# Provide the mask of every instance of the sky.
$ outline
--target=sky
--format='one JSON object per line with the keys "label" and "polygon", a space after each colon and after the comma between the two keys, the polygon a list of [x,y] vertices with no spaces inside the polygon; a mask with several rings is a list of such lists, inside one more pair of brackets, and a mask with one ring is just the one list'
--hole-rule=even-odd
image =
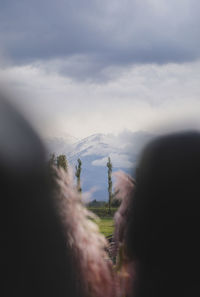
{"label": "sky", "polygon": [[28,0],[13,1],[9,0],[0,0],[0,86],[9,93],[12,101],[25,112],[26,116],[44,137],[62,137],[69,134],[80,139],[96,133],[119,133],[125,130],[138,131],[142,130],[151,131],[170,125],[175,122],[180,126],[192,126],[200,128],[200,22],[199,14],[200,6],[199,0],[84,0]]}

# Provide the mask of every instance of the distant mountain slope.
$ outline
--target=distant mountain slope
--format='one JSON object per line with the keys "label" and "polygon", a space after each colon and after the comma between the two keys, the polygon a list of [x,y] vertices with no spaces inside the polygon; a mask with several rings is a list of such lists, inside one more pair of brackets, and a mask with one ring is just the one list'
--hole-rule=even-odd
{"label": "distant mountain slope", "polygon": [[79,157],[82,161],[82,174],[81,178],[83,191],[88,191],[93,188],[97,189],[93,194],[92,199],[101,200],[108,200],[107,187],[107,169],[106,165],[108,156],[110,156],[113,164],[113,171],[122,170],[128,173],[133,173],[137,162],[138,154],[145,143],[151,139],[154,136],[143,131],[134,133],[127,131],[116,136],[112,134],[107,135],[103,134],[95,134],[76,142],[72,143],[68,142],[64,139],[58,139],[50,140],[46,143],[50,151],[59,154],[66,154],[69,163],[74,167]]}

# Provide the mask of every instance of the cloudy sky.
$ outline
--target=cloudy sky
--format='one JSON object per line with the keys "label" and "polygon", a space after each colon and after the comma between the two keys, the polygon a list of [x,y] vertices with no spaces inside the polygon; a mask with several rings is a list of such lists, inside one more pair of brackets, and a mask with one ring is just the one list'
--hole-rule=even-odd
{"label": "cloudy sky", "polygon": [[118,133],[127,129],[134,131],[143,130],[152,130],[175,120],[200,127],[200,20],[199,16],[200,6],[199,0],[59,0],[20,0],[16,1],[6,0],[0,0],[0,82],[12,95],[13,101],[25,111],[27,116],[45,137],[55,136],[59,137],[68,134],[81,138],[96,133]]}

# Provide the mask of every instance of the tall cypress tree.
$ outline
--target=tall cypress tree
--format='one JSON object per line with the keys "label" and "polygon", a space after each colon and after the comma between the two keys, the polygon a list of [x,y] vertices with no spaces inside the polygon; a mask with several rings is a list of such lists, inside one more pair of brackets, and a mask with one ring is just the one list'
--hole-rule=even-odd
{"label": "tall cypress tree", "polygon": [[77,178],[77,188],[78,192],[82,193],[80,192],[82,192],[81,186],[81,182],[80,179],[82,167],[82,163],[80,159],[80,157],[77,161],[78,163],[78,167],[77,165],[75,166],[76,172],[75,170],[75,175]]}
{"label": "tall cypress tree", "polygon": [[112,197],[113,196],[112,191],[112,165],[110,157],[108,157],[107,168],[108,166],[108,193],[109,195],[108,200],[109,214],[111,213],[111,209]]}
{"label": "tall cypress tree", "polygon": [[62,167],[66,172],[67,170],[67,165],[68,167],[66,156],[64,155],[61,155],[57,156],[57,167]]}

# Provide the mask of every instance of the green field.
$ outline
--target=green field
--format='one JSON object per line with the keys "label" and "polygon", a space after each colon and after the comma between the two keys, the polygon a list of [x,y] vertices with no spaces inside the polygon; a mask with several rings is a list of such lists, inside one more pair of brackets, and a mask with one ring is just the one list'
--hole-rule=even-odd
{"label": "green field", "polygon": [[114,215],[117,210],[117,208],[116,207],[112,207],[111,210],[110,214],[108,208],[109,207],[88,207],[89,210],[97,215],[98,217],[103,218],[113,218]]}
{"label": "green field", "polygon": [[105,236],[108,236],[113,234],[114,230],[114,222],[113,218],[115,213],[117,210],[118,209],[113,207],[112,206],[111,211],[109,214],[108,207],[88,207],[88,208],[90,211],[95,213],[100,219],[96,221],[96,222],[99,227],[100,232]]}
{"label": "green field", "polygon": [[114,222],[112,217],[108,218],[102,218],[98,221],[96,222],[99,227],[100,231],[104,236],[108,236],[112,234],[113,234],[114,228]]}

